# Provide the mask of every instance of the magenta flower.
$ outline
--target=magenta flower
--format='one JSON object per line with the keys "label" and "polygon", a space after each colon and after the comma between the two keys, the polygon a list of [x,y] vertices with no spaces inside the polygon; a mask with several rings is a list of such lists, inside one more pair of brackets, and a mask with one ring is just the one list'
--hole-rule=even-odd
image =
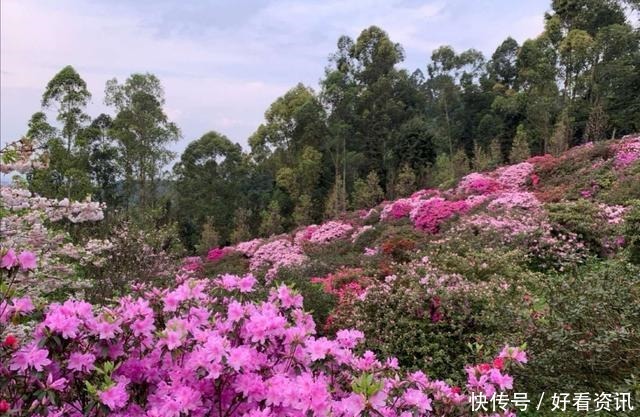
{"label": "magenta flower", "polygon": [[17,263],[18,259],[14,250],[13,249],[9,249],[0,261],[0,268],[9,269],[13,268]]}
{"label": "magenta flower", "polygon": [[129,382],[127,378],[122,378],[117,384],[103,391],[99,392],[98,396],[101,402],[105,405],[109,407],[112,411],[117,410],[125,406],[129,398],[128,394],[126,390],[126,386]]}
{"label": "magenta flower", "polygon": [[93,365],[96,359],[94,355],[90,353],[83,354],[78,352],[75,352],[70,355],[67,367],[69,369],[81,372],[87,372],[93,369]]}
{"label": "magenta flower", "polygon": [[37,260],[36,256],[33,252],[29,251],[22,251],[18,256],[18,260],[20,265],[20,269],[24,271],[28,270],[32,270],[36,268],[37,264]]}
{"label": "magenta flower", "polygon": [[32,344],[25,346],[14,354],[13,359],[9,367],[11,370],[24,372],[30,367],[34,368],[36,371],[41,372],[44,366],[50,365],[52,360],[48,359],[49,351],[46,349],[39,349],[36,343],[32,343]]}

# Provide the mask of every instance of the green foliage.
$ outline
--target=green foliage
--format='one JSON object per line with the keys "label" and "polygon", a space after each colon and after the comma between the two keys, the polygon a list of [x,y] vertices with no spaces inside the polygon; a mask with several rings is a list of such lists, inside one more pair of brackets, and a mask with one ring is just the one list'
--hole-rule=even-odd
{"label": "green foliage", "polygon": [[565,110],[564,112],[562,112],[557,121],[552,135],[547,146],[547,150],[551,155],[557,156],[568,149],[569,143],[570,126],[569,123],[568,114]]}
{"label": "green foliage", "polygon": [[527,135],[524,127],[521,123],[517,128],[515,137],[513,140],[511,149],[509,155],[509,161],[513,164],[521,162],[526,160],[531,156],[530,151]]}
{"label": "green foliage", "polygon": [[342,177],[339,174],[336,178],[331,190],[326,200],[325,205],[325,209],[324,214],[325,218],[334,218],[346,210],[346,194]]}
{"label": "green foliage", "polygon": [[272,200],[269,205],[267,209],[262,211],[261,216],[261,221],[259,230],[261,235],[266,236],[276,235],[281,233],[285,230],[283,224],[284,220],[281,213],[280,205],[277,200]]}
{"label": "green foliage", "polygon": [[489,147],[489,161],[490,159],[489,166],[490,168],[494,168],[500,165],[504,162],[504,157],[502,151],[500,142],[498,138],[495,138],[491,140]]}
{"label": "green foliage", "polygon": [[476,171],[486,171],[491,167],[492,163],[491,156],[486,152],[484,148],[481,147],[477,141],[474,144],[474,151],[472,163],[473,169]]}
{"label": "green foliage", "polygon": [[624,231],[625,243],[626,243],[630,262],[640,266],[640,200],[635,200],[625,218],[625,227]]}
{"label": "green foliage", "polygon": [[640,269],[618,259],[601,263],[594,263],[574,272],[556,276],[546,275],[540,283],[539,297],[546,301],[540,317],[529,330],[528,342],[531,353],[531,359],[526,371],[525,388],[531,392],[542,390],[562,390],[568,392],[609,392],[625,386],[625,380],[640,367],[637,347],[640,343],[640,294],[638,290],[640,283]]}
{"label": "green foliage", "polygon": [[584,141],[599,141],[605,139],[605,135],[607,128],[608,118],[601,103],[596,103],[590,111],[584,135]]}
{"label": "green foliage", "polygon": [[213,219],[207,217],[207,220],[202,227],[199,243],[196,247],[197,252],[202,255],[206,255],[207,251],[212,248],[216,248],[220,246],[220,239],[219,235],[216,231],[213,224]]}
{"label": "green foliage", "polygon": [[394,189],[396,197],[405,197],[410,195],[416,191],[416,181],[417,179],[413,169],[406,163],[398,173],[395,184]]}
{"label": "green foliage", "polygon": [[360,209],[365,208],[371,208],[384,199],[384,193],[382,189],[378,175],[375,171],[372,171],[367,175],[366,180],[358,179],[354,183],[353,204],[354,208]]}
{"label": "green foliage", "polygon": [[124,192],[125,204],[130,205],[134,200],[140,208],[154,207],[158,200],[158,186],[162,168],[169,162],[174,155],[166,146],[180,138],[180,130],[167,116],[163,108],[165,102],[163,89],[159,79],[154,74],[133,74],[121,84],[114,78],[108,81],[105,88],[105,103],[117,110],[110,129],[110,135],[116,139],[121,149],[121,159],[124,175]]}
{"label": "green foliage", "polygon": [[300,196],[297,202],[293,213],[293,217],[294,223],[298,226],[307,225],[313,223],[312,213],[313,207],[313,203],[311,199],[308,194],[304,194]]}
{"label": "green foliage", "polygon": [[235,210],[234,217],[234,228],[230,236],[230,240],[233,244],[249,240],[252,235],[249,229],[250,220],[251,212],[244,208],[240,207]]}
{"label": "green foliage", "polygon": [[[178,163],[174,166],[177,216],[182,225],[191,224],[197,231],[206,220],[210,221],[211,225],[220,235],[221,243],[227,240],[232,232],[235,207],[246,198],[244,191],[246,179],[248,175],[248,168],[239,144],[232,143],[228,138],[216,132],[208,132],[198,140],[190,143],[183,153]],[[183,238],[192,245],[196,243],[197,236],[184,233]]]}

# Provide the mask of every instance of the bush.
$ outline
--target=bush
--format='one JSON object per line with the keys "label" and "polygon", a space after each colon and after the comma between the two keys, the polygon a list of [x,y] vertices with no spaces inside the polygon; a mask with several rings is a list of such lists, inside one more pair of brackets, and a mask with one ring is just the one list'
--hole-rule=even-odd
{"label": "bush", "polygon": [[629,260],[636,265],[640,265],[640,200],[635,200],[625,219],[625,228],[624,230],[625,242],[629,256]]}
{"label": "bush", "polygon": [[637,350],[640,345],[640,269],[621,260],[617,259],[599,263],[592,263],[574,272],[556,275],[548,274],[540,281],[539,290],[540,298],[546,300],[543,312],[528,331],[528,344],[532,355],[531,368],[526,369],[525,386],[528,392],[609,392],[619,390],[623,387],[629,388],[625,381],[638,374],[640,367],[640,357]]}
{"label": "bush", "polygon": [[517,319],[522,299],[521,288],[516,285],[505,285],[499,278],[489,282],[469,282],[462,275],[442,272],[436,269],[425,258],[398,268],[394,274],[369,286],[364,300],[353,300],[353,306],[342,315],[336,314],[333,321],[341,326],[358,328],[364,332],[367,340],[364,347],[382,355],[393,352],[402,367],[410,369],[421,369],[433,376],[449,375],[453,383],[461,383],[465,377],[459,367],[461,363],[478,359],[507,340],[516,342],[524,336],[517,330],[521,320]]}

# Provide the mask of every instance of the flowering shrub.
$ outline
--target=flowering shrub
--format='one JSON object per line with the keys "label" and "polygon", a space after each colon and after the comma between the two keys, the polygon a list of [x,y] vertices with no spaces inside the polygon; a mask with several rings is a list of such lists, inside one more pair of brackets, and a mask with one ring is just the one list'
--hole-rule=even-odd
{"label": "flowering shrub", "polygon": [[499,195],[499,196],[489,203],[488,208],[492,210],[503,209],[510,210],[516,208],[527,210],[536,210],[541,208],[542,204],[532,192],[506,192]]}
{"label": "flowering shrub", "polygon": [[254,254],[263,242],[262,239],[255,239],[248,241],[239,243],[232,248],[236,251],[244,254],[247,256],[253,256]]}
{"label": "flowering shrub", "polygon": [[524,187],[530,179],[531,175],[534,171],[535,166],[529,162],[523,162],[518,164],[507,166],[496,170],[496,174],[498,175],[498,181],[504,188],[512,190],[518,190]]}
{"label": "flowering shrub", "polygon": [[321,244],[327,243],[348,236],[353,230],[353,226],[349,224],[336,221],[330,221],[319,226],[309,226],[310,231],[308,241],[312,243]]}
{"label": "flowering shrub", "polygon": [[512,379],[506,371],[510,365],[526,362],[526,356],[510,348],[505,348],[493,363],[467,367],[469,376],[465,391],[428,377],[422,372],[403,374],[392,357],[382,362],[370,350],[359,356],[352,351],[364,336],[358,330],[340,330],[334,340],[315,337],[315,325],[310,316],[301,310],[303,298],[284,285],[273,289],[265,301],[245,302],[243,294],[251,291],[254,280],[250,277],[227,276],[211,282],[179,275],[176,289],[148,291],[144,297],[124,297],[113,307],[99,309],[85,302],[72,300],[49,305],[31,340],[26,340],[18,347],[16,341],[10,341],[0,355],[5,382],[0,388],[0,394],[12,414],[88,416],[158,416],[205,415],[214,412],[229,416],[260,415],[322,415],[355,416],[368,409],[390,416],[432,412],[442,416],[456,416],[468,411],[468,393],[505,391],[513,388]]}
{"label": "flowering shrub", "polygon": [[274,278],[280,268],[293,266],[302,264],[307,258],[303,252],[302,247],[285,238],[282,238],[266,243],[258,248],[254,253],[250,260],[250,270],[257,271],[263,268],[267,267],[266,277],[268,281]]}
{"label": "flowering shrub", "polygon": [[434,197],[423,201],[412,210],[410,214],[411,219],[416,228],[431,233],[437,233],[442,222],[457,214],[465,212],[468,208],[466,201],[447,201],[440,197]]}
{"label": "flowering shrub", "polygon": [[482,174],[476,173],[471,173],[461,179],[458,185],[458,190],[466,194],[490,194],[499,191],[501,188],[501,184],[492,178]]}
{"label": "flowering shrub", "polygon": [[628,167],[640,159],[640,136],[637,136],[626,139],[623,139],[623,142],[617,146],[615,157],[615,167],[618,169],[624,169]]}
{"label": "flowering shrub", "polygon": [[211,262],[215,262],[218,261],[224,257],[229,251],[229,249],[225,248],[213,248],[208,251],[206,259]]}
{"label": "flowering shrub", "polygon": [[456,383],[463,383],[468,377],[462,370],[464,364],[476,356],[466,348],[467,343],[480,342],[490,350],[498,348],[504,343],[506,337],[518,338],[523,336],[516,333],[519,322],[517,309],[505,315],[513,305],[519,305],[520,301],[512,289],[504,290],[498,279],[491,283],[473,282],[458,274],[447,273],[433,266],[425,257],[397,267],[394,272],[383,279],[369,282],[364,292],[353,294],[346,293],[340,304],[343,309],[336,309],[327,324],[337,330],[342,326],[359,328],[366,336],[364,343],[365,348],[397,357],[401,367],[423,369],[431,375],[446,376]]}
{"label": "flowering shrub", "polygon": [[44,157],[44,153],[40,152],[43,149],[38,149],[35,145],[33,140],[25,137],[17,141],[8,143],[4,148],[0,149],[0,172],[6,174],[12,172],[16,172],[24,174],[34,169],[46,168],[48,165],[48,160]]}
{"label": "flowering shrub", "polygon": [[419,199],[403,198],[390,203],[382,210],[381,215],[381,219],[384,220],[389,218],[394,219],[399,219],[403,217],[407,217],[411,211],[420,200]]}
{"label": "flowering shrub", "polygon": [[92,201],[78,202],[70,202],[66,199],[59,201],[36,196],[27,190],[13,186],[1,186],[0,191],[0,209],[3,213],[0,223],[3,238],[0,250],[13,250],[28,251],[37,257],[41,267],[33,274],[24,274],[19,271],[14,276],[14,289],[20,293],[24,293],[34,296],[44,296],[58,291],[82,293],[83,289],[89,286],[88,282],[75,277],[78,266],[83,266],[104,263],[106,253],[112,246],[108,240],[90,239],[84,242],[73,242],[68,233],[64,231],[59,223],[69,222],[78,224],[86,222],[95,222],[103,219],[103,206]]}

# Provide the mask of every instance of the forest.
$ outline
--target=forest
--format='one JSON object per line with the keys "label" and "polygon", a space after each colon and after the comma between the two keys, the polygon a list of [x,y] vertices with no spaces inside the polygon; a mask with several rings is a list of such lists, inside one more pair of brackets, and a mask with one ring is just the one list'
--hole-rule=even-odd
{"label": "forest", "polygon": [[12,180],[0,186],[0,416],[79,417],[637,417],[640,406],[640,53],[639,2],[627,0],[552,0],[542,34],[521,44],[507,37],[489,58],[476,50],[456,51],[448,45],[436,48],[420,70],[402,70],[403,50],[381,27],[369,26],[355,39],[340,36],[316,90],[299,83],[270,105],[245,148],[212,129],[189,143],[179,156],[170,149],[183,138],[180,127],[169,118],[161,79],[143,72],[105,83],[105,103],[111,114],[88,115],[92,93],[72,64],[61,69],[44,88],[40,109],[30,118],[23,137],[1,145],[0,171]]}

